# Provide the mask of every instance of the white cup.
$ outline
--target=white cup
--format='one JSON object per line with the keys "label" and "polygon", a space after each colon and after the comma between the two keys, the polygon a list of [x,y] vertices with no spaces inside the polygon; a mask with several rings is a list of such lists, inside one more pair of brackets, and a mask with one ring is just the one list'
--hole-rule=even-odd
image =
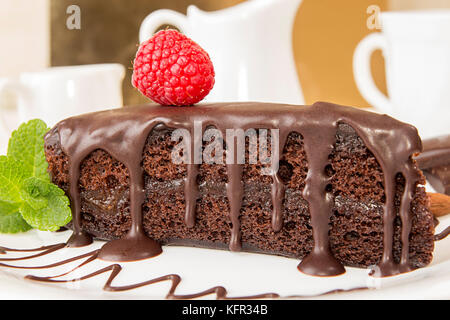
{"label": "white cup", "polygon": [[[354,53],[353,62],[354,77],[358,88],[362,96],[377,109],[395,117],[402,121],[410,123],[417,127],[422,138],[426,138],[450,133],[450,10],[432,10],[428,11],[397,11],[381,13],[382,33],[371,33],[359,43]],[[370,73],[370,59],[372,52],[377,49],[381,49],[385,59],[388,97],[381,93],[376,86]]]}
{"label": "white cup", "polygon": [[139,36],[141,42],[146,40],[163,25],[167,24],[172,25],[191,38],[206,50],[211,58],[215,71],[215,85],[205,100],[211,102],[238,101],[258,101],[303,104],[304,100],[298,78],[292,47],[292,31],[297,9],[303,0],[249,0],[232,7],[212,12],[205,12],[192,5],[188,7],[187,15],[165,9],[155,11],[148,15],[141,24]]}
{"label": "white cup", "polygon": [[[18,80],[0,79],[0,121],[1,131],[0,135],[1,151],[5,150],[5,144],[10,133],[21,123],[35,118],[39,118],[45,121],[49,127],[66,118],[84,113],[122,107],[123,103],[122,96],[122,82],[125,75],[125,68],[120,64],[95,64],[91,65],[52,67],[40,72],[25,73],[21,74]],[[16,99],[11,99],[12,95]]]}

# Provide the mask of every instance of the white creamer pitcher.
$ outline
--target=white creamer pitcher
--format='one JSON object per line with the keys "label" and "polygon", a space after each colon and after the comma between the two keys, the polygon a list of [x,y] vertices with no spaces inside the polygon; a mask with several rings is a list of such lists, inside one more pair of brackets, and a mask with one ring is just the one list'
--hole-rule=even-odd
{"label": "white creamer pitcher", "polygon": [[232,101],[258,101],[303,104],[304,100],[298,78],[293,54],[292,41],[292,32],[294,20],[301,0],[250,0],[229,8],[212,12],[205,12],[192,5],[188,7],[187,16],[168,9],[154,11],[144,19],[140,28],[140,42],[147,40],[162,25],[173,25],[196,42],[208,52],[212,60],[216,75],[214,87],[205,100],[209,102]]}

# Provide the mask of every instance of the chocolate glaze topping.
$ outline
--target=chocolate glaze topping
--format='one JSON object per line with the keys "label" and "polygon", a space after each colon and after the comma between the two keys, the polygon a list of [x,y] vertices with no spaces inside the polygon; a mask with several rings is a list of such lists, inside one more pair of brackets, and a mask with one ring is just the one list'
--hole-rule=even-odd
{"label": "chocolate glaze topping", "polygon": [[[308,172],[303,197],[308,201],[315,245],[312,251],[299,265],[300,271],[314,275],[336,275],[345,272],[343,266],[335,259],[330,251],[328,235],[332,200],[326,189],[331,180],[324,172],[329,161],[328,156],[333,148],[338,122],[346,123],[352,127],[377,159],[383,171],[386,200],[383,219],[384,242],[383,255],[376,275],[385,276],[407,271],[411,269],[408,258],[411,221],[410,204],[418,177],[412,155],[421,151],[421,141],[414,127],[384,115],[366,112],[355,108],[338,106],[330,103],[318,102],[311,106],[299,106],[249,102],[237,103],[205,104],[192,107],[164,107],[156,105],[145,105],[83,115],[63,120],[53,130],[59,131],[61,147],[69,158],[70,191],[73,217],[73,233],[68,246],[81,246],[92,242],[91,237],[80,229],[80,197],[78,187],[81,161],[95,150],[100,148],[126,165],[130,173],[130,194],[132,226],[125,238],[106,243],[97,254],[100,259],[115,261],[126,261],[146,258],[161,254],[161,246],[145,235],[142,226],[142,205],[144,197],[143,172],[141,165],[143,147],[150,132],[158,124],[171,128],[183,128],[193,133],[195,122],[202,121],[202,131],[211,126],[223,132],[227,129],[279,129],[279,150],[282,150],[289,132],[298,132],[303,136],[308,163]],[[227,164],[228,181],[226,187],[230,208],[229,214],[232,224],[230,250],[237,251],[241,250],[240,231],[240,211],[243,197],[242,164]],[[399,172],[405,178],[405,188],[400,209],[402,228],[402,256],[399,264],[394,263],[393,256],[395,177]],[[195,207],[198,196],[197,176],[199,171],[199,164],[194,162],[188,165],[184,188],[186,203],[185,221],[188,226],[195,225]],[[273,169],[272,198],[273,206],[272,225],[275,232],[282,228],[282,204],[285,186]],[[191,153],[196,153],[191,143]],[[232,150],[234,159],[238,156]]]}

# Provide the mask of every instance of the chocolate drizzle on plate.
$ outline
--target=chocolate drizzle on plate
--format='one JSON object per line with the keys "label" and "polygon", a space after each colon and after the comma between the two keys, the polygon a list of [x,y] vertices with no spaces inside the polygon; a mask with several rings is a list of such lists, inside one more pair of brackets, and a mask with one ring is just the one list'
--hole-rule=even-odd
{"label": "chocolate drizzle on plate", "polygon": [[[127,167],[130,173],[131,229],[125,237],[105,244],[98,253],[99,258],[112,261],[127,261],[147,258],[160,254],[162,250],[159,244],[144,234],[142,223],[142,206],[145,194],[141,162],[144,145],[148,136],[154,127],[161,124],[169,128],[194,131],[194,124],[200,122],[203,130],[212,126],[224,133],[228,128],[245,130],[254,128],[279,129],[279,143],[278,147],[281,152],[290,132],[299,132],[303,137],[308,164],[308,171],[303,196],[308,201],[313,231],[314,248],[299,265],[299,269],[307,274],[325,276],[342,274],[345,270],[341,263],[334,258],[329,245],[329,220],[332,213],[332,197],[326,189],[331,180],[324,171],[329,162],[329,157],[334,145],[338,123],[346,123],[352,127],[378,161],[383,171],[386,201],[384,205],[383,226],[383,254],[376,276],[387,276],[411,270],[409,259],[409,235],[411,227],[411,201],[419,178],[415,164],[411,158],[413,154],[420,152],[422,148],[420,139],[415,128],[384,115],[370,113],[354,108],[319,102],[311,106],[300,106],[250,102],[240,103],[205,104],[192,107],[165,107],[154,105],[145,105],[83,115],[63,120],[53,130],[59,130],[61,148],[69,159],[70,195],[73,212],[73,234],[68,246],[78,246],[88,244],[92,239],[81,230],[80,197],[78,186],[81,162],[92,152],[98,149],[104,150]],[[230,206],[231,233],[230,250],[237,251],[241,250],[240,227],[240,214],[243,197],[243,164],[235,162],[226,166],[228,179],[226,190]],[[188,165],[184,188],[186,203],[185,221],[188,227],[195,225],[195,207],[198,196],[197,176],[200,167],[195,161]],[[400,206],[402,255],[400,263],[394,262],[393,255],[394,220],[396,216],[394,203],[397,174],[402,174],[406,183]],[[282,229],[282,208],[285,186],[274,169],[272,173],[272,226],[275,233]],[[227,147],[227,151],[237,160],[236,148]],[[191,154],[196,152],[191,144]]]}
{"label": "chocolate drizzle on plate", "polygon": [[[204,297],[213,294],[219,299],[223,300],[230,299],[267,299],[281,297],[275,293],[266,293],[248,296],[236,297],[229,297],[225,288],[221,286],[215,286],[203,291],[197,293],[180,295],[175,292],[181,281],[181,277],[176,274],[169,274],[145,281],[129,285],[117,286],[112,285],[113,280],[118,276],[122,269],[122,266],[118,264],[112,264],[80,277],[66,280],[58,279],[72,273],[89,263],[97,259],[101,250],[96,250],[47,265],[31,266],[18,266],[0,263],[0,267],[7,267],[15,269],[48,269],[67,264],[79,260],[86,259],[75,267],[64,273],[52,276],[41,276],[27,275],[25,279],[42,282],[59,283],[67,283],[77,281],[82,281],[110,271],[110,275],[103,288],[105,291],[118,292],[130,290],[169,280],[172,284],[166,296],[167,299],[192,299]],[[49,254],[67,246],[63,243],[32,249],[18,249],[2,248],[6,252],[10,251],[21,252],[27,252],[40,251],[39,253],[28,256],[16,258],[2,258],[0,261],[16,261],[27,260]]]}
{"label": "chocolate drizzle on plate", "polygon": [[[25,279],[34,281],[50,283],[69,283],[82,281],[110,272],[110,275],[103,286],[103,290],[111,292],[121,292],[135,289],[170,280],[171,284],[165,299],[193,299],[200,298],[214,294],[217,299],[222,300],[253,299],[271,299],[282,298],[278,293],[265,293],[246,296],[240,296],[232,297],[228,296],[227,290],[222,286],[215,286],[205,290],[196,293],[186,294],[176,294],[176,290],[183,279],[177,274],[169,274],[137,283],[119,286],[114,286],[112,283],[122,270],[122,266],[116,263],[99,269],[80,277],[71,279],[59,279],[64,276],[67,276],[97,259],[100,250],[97,249],[89,252],[50,264],[33,266],[19,266],[2,263],[0,263],[0,267],[6,267],[16,269],[36,270],[45,269],[49,269],[68,264],[72,262],[84,259],[81,263],[65,272],[51,276],[42,276],[26,275]],[[39,253],[24,257],[0,259],[0,261],[16,261],[27,260],[46,255],[66,247],[63,242],[58,244],[31,249],[19,249],[3,248],[5,253],[10,251],[19,252],[31,252],[40,251]],[[356,291],[370,289],[368,286],[348,289],[337,289],[319,294],[309,295],[296,295],[284,297],[285,298],[306,298],[317,297],[336,293]]]}
{"label": "chocolate drizzle on plate", "polygon": [[[65,272],[51,276],[44,276],[26,275],[25,279],[41,282],[54,283],[68,283],[85,280],[110,272],[110,275],[103,286],[103,290],[113,292],[120,292],[135,289],[165,281],[171,281],[171,286],[166,296],[167,299],[190,299],[201,298],[215,293],[216,299],[263,299],[286,298],[313,298],[336,293],[358,291],[372,289],[369,287],[360,287],[348,289],[337,289],[319,294],[309,295],[295,295],[283,297],[276,293],[265,293],[248,296],[233,297],[229,297],[226,289],[222,286],[215,286],[205,290],[196,293],[180,295],[175,292],[182,280],[181,276],[174,274],[169,274],[141,282],[119,286],[115,286],[111,283],[119,274],[124,267],[119,264],[115,263],[99,269],[77,278],[63,280],[59,278],[72,274],[85,265],[92,262],[97,259],[101,249],[94,250],[49,264],[29,266],[11,265],[12,262],[28,260],[45,256],[69,246],[65,243],[58,243],[56,244],[28,249],[18,249],[3,247],[0,246],[0,252],[5,255],[9,252],[33,253],[27,256],[16,257],[12,258],[4,257],[0,258],[0,267],[7,268],[29,270],[36,270],[49,269],[67,264],[84,259],[81,263]],[[450,227],[447,227],[445,230],[435,236],[435,241],[442,240],[450,234]]]}
{"label": "chocolate drizzle on plate", "polygon": [[435,241],[439,241],[445,239],[449,234],[450,236],[450,226],[448,226],[448,227],[438,234],[435,234],[434,239]]}

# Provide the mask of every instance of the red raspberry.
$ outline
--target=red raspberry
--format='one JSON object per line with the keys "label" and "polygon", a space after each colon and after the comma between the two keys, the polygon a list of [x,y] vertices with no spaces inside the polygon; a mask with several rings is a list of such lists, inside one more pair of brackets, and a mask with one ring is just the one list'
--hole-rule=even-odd
{"label": "red raspberry", "polygon": [[214,69],[208,54],[196,43],[184,35],[174,30],[164,30],[158,32],[149,39],[141,44],[137,52],[134,62],[132,81],[133,86],[137,88],[140,92],[157,103],[164,105],[172,105],[181,106],[194,104],[202,100],[210,91],[214,84]]}

